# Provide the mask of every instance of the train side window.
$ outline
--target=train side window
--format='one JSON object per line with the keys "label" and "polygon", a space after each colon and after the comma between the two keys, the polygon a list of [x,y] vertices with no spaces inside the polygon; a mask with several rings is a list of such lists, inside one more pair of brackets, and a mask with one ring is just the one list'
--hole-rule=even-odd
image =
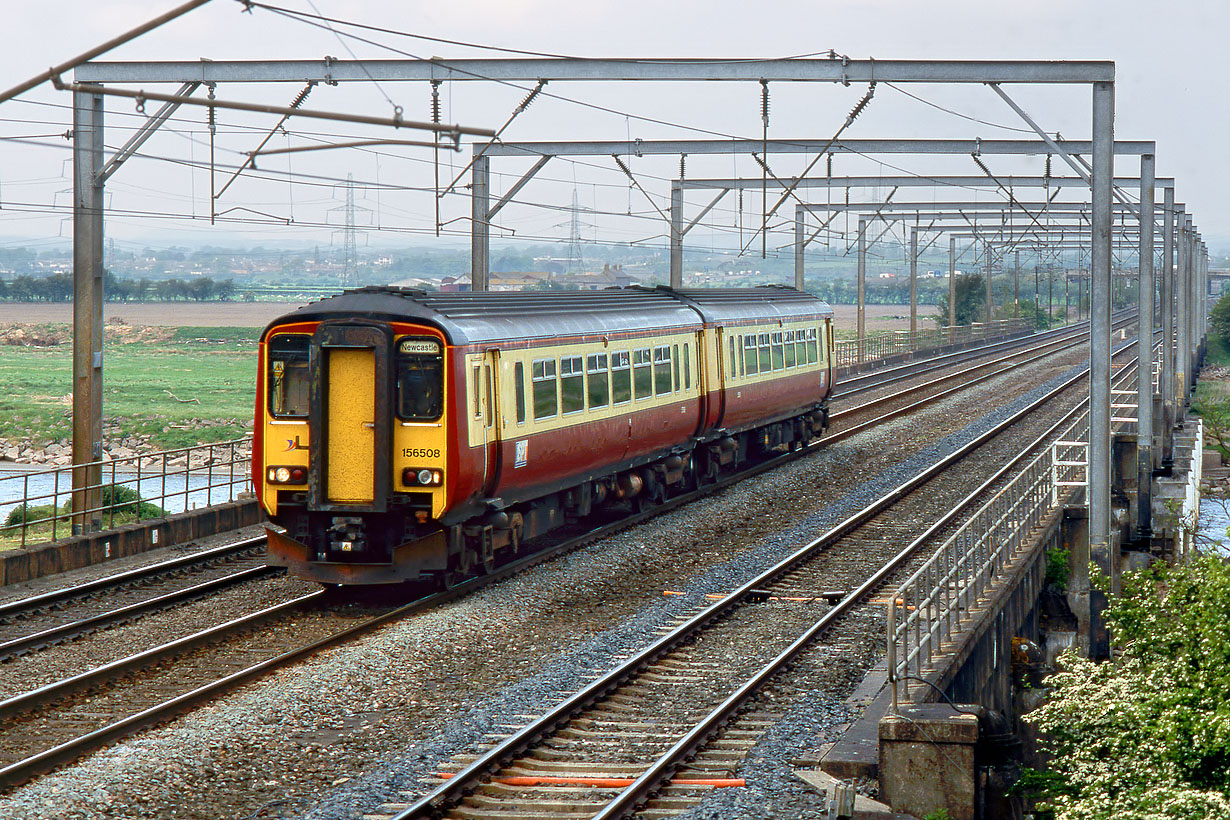
{"label": "train side window", "polygon": [[534,419],[539,420],[556,416],[558,409],[558,400],[556,370],[556,361],[552,359],[540,359],[532,362],[532,387],[534,407]]}
{"label": "train side window", "polygon": [[482,414],[480,388],[481,390],[480,366],[475,364],[472,368],[472,381],[471,390],[473,411],[473,415],[476,419],[481,418]]}
{"label": "train side window", "polygon": [[272,336],[268,344],[269,378],[269,410],[275,418],[302,418],[308,416],[309,404],[309,352],[310,336],[303,334]]}
{"label": "train side window", "polygon": [[758,335],[759,349],[759,373],[769,373],[772,369],[772,362],[769,333],[762,333]]}
{"label": "train side window", "polygon": [[578,412],[584,409],[585,394],[584,385],[583,357],[579,356],[561,357],[560,364],[561,398],[561,409],[564,414]]}
{"label": "train side window", "polygon": [[611,354],[611,368],[612,396],[614,405],[630,402],[632,398],[632,384],[630,356],[628,351],[616,351]]}
{"label": "train side window", "polygon": [[682,389],[683,383],[680,370],[681,366],[681,362],[679,348],[679,344],[673,345],[673,353],[672,358],[674,370],[674,389],[676,392]]}
{"label": "train side window", "polygon": [[652,382],[653,374],[652,352],[650,348],[633,350],[633,375],[635,398],[639,400],[650,398],[653,393],[653,386]]}
{"label": "train side window", "polygon": [[524,367],[522,362],[516,362],[514,366],[515,399],[516,407],[516,419],[518,424],[524,424],[526,420],[525,384],[524,379]]}
{"label": "train side window", "polygon": [[802,366],[808,363],[808,357],[806,347],[806,342],[807,330],[798,330],[795,335],[796,341],[795,346],[797,363]]}
{"label": "train side window", "polygon": [[[443,412],[443,357],[440,342],[434,339],[410,338],[401,340],[398,346],[397,362],[396,401],[398,417],[403,420],[414,421],[434,421],[440,418]],[[464,409],[464,398],[460,403]],[[462,388],[466,381],[462,378]]]}
{"label": "train side window", "polygon": [[795,337],[795,331],[787,331],[784,335],[785,344],[784,348],[785,356],[785,366],[787,369],[794,368],[797,363]]}
{"label": "train side window", "polygon": [[741,369],[748,375],[756,375],[758,372],[758,363],[756,343],[756,334],[743,335],[744,353],[744,367]]}
{"label": "train side window", "polygon": [[669,345],[654,347],[654,372],[655,394],[660,395],[670,393],[672,389],[671,358],[671,349]]}
{"label": "train side window", "polygon": [[690,343],[685,343],[683,347],[683,360],[684,382],[684,386],[686,390],[691,390],[690,358],[689,353],[690,347]]}
{"label": "train side window", "polygon": [[772,369],[776,371],[784,368],[783,333],[779,331],[771,333]]}
{"label": "train side window", "polygon": [[807,354],[808,363],[814,363],[818,361],[817,346],[817,330],[814,328],[808,329]]}
{"label": "train side window", "polygon": [[729,374],[732,378],[738,375],[736,360],[736,337],[732,335],[729,338]]}
{"label": "train side window", "polygon": [[609,403],[608,358],[607,354],[592,354],[587,357],[587,383],[588,405],[591,410],[604,407]]}
{"label": "train side window", "polygon": [[494,421],[493,412],[494,414],[495,398],[494,383],[492,369],[487,363],[483,366],[486,388],[487,402],[485,416],[485,426],[490,427]]}

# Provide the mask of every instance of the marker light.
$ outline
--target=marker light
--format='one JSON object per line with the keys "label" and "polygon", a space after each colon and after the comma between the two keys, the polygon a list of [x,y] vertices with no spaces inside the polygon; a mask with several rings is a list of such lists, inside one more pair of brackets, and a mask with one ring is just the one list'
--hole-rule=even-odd
{"label": "marker light", "polygon": [[431,485],[433,476],[431,471],[427,469],[423,469],[418,472],[417,477],[419,484],[427,486],[426,485]]}

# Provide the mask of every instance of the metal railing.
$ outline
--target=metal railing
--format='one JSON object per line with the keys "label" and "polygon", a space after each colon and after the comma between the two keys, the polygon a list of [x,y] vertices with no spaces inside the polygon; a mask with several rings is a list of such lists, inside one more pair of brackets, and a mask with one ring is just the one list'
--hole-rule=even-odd
{"label": "metal railing", "polygon": [[[924,679],[941,655],[947,657],[959,634],[974,618],[974,610],[988,599],[991,589],[1010,568],[1014,560],[1030,547],[1036,530],[1087,485],[1089,417],[1087,401],[1074,422],[1048,447],[958,529],[915,573],[887,597],[887,660],[889,685],[893,687],[893,705],[910,698],[910,681]],[[1113,417],[1112,430],[1120,433],[1135,427],[1136,418]],[[1125,381],[1135,382],[1127,367],[1119,369]],[[1115,387],[1112,396],[1129,395],[1125,387]],[[1136,404],[1118,403],[1114,408],[1136,408]]]}
{"label": "metal railing", "polygon": [[[76,465],[65,465],[0,477],[0,500],[0,508],[11,506],[0,528],[0,542],[24,547],[29,543],[55,541],[84,530],[108,529],[136,521],[163,517],[171,513],[236,500],[241,493],[251,491],[251,437]],[[73,473],[76,469],[98,478],[74,493]]]}
{"label": "metal railing", "polygon": [[1027,319],[1016,318],[969,325],[930,328],[913,332],[907,331],[891,331],[859,339],[838,340],[834,344],[835,363],[837,367],[857,366],[872,361],[910,353],[924,349],[952,345],[956,345],[1029,331],[1032,327]]}

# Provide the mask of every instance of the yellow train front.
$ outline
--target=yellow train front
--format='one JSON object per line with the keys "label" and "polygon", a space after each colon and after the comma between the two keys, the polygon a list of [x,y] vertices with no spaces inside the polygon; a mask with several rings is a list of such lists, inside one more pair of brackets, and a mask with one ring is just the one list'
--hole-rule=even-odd
{"label": "yellow train front", "polygon": [[260,503],[276,527],[269,530],[269,562],[324,584],[381,584],[426,580],[448,583],[519,549],[522,542],[607,503],[650,505],[753,457],[810,442],[824,431],[832,382],[832,310],[815,298],[783,287],[711,292],[634,288],[591,293],[495,294],[436,294],[391,288],[364,288],[314,303],[274,321],[261,336],[253,463],[254,481]]}

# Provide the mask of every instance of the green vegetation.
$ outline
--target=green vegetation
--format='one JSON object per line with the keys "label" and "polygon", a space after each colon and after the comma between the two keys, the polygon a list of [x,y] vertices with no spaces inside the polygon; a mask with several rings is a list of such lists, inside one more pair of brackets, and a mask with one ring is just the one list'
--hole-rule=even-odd
{"label": "green vegetation", "polygon": [[1060,591],[1066,591],[1070,572],[1070,549],[1061,547],[1047,550],[1044,583],[1053,586]]}
{"label": "green vegetation", "polygon": [[[0,530],[0,549],[19,546],[23,539],[23,524],[25,543],[39,543],[71,533],[72,502],[67,501],[58,508],[50,504],[38,505],[18,505],[9,511]],[[101,516],[104,527],[111,528],[137,521],[165,517],[169,513],[158,505],[143,500],[135,488],[124,485],[107,485],[102,487]]]}
{"label": "green vegetation", "polygon": [[940,322],[943,327],[951,324],[968,325],[974,322],[985,320],[986,299],[984,278],[978,274],[968,274],[957,279],[955,290],[956,303],[955,322],[950,322],[950,308],[947,291],[938,297],[937,304],[939,308]]}
{"label": "green vegetation", "polygon": [[[154,447],[171,448],[240,437],[250,427],[254,404],[256,328],[180,328],[175,334],[183,342],[133,342],[106,347],[103,393],[105,424],[118,426],[121,435],[152,434]],[[0,357],[0,437],[38,444],[71,436],[72,350],[68,344],[49,348],[7,346]]]}
{"label": "green vegetation", "polygon": [[1208,442],[1221,452],[1223,459],[1230,461],[1230,382],[1201,380],[1197,385],[1192,402],[1192,411],[1201,416]]}
{"label": "green vegetation", "polygon": [[1117,820],[1131,818],[1230,819],[1230,565],[1216,556],[1198,556],[1185,566],[1163,566],[1123,576],[1122,595],[1112,599],[1104,615],[1117,644],[1113,659],[1099,663],[1084,659],[1071,649],[1062,658],[1064,670],[1050,677],[1051,699],[1028,717],[1045,733],[1044,745],[1052,757],[1049,773],[1032,779],[1059,820]]}
{"label": "green vegetation", "polygon": [[1212,332],[1210,339],[1215,337],[1221,342],[1223,350],[1230,345],[1230,291],[1226,291],[1218,300],[1211,309],[1209,316],[1209,327]]}

